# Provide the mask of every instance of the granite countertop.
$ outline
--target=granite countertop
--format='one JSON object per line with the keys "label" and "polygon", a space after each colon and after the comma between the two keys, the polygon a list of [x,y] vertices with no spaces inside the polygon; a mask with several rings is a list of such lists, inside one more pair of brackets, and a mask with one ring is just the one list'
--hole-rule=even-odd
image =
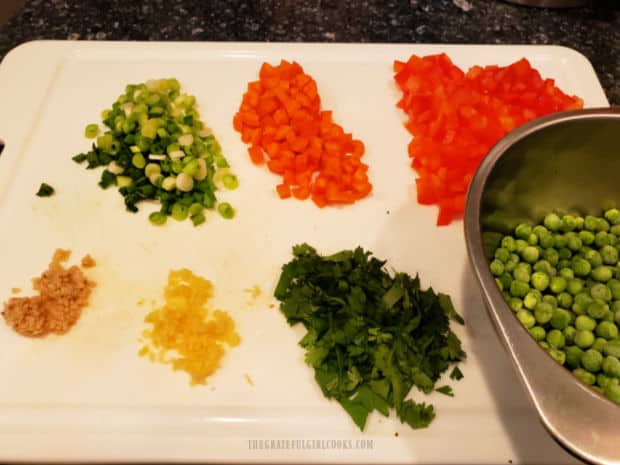
{"label": "granite countertop", "polygon": [[520,44],[551,44],[568,46],[584,54],[592,63],[611,103],[620,105],[620,3],[616,0],[593,0],[594,7],[561,10],[528,8],[494,0],[309,0],[305,1],[285,0],[155,0],[136,2],[117,0],[29,0],[16,16],[0,29],[0,58],[21,42],[37,39],[128,40],[272,41],[455,43]]}

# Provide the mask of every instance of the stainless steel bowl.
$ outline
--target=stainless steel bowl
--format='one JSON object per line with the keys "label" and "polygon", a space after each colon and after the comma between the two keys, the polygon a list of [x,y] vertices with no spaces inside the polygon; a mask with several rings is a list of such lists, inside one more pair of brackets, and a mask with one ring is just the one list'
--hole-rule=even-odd
{"label": "stainless steel bowl", "polygon": [[520,324],[504,300],[489,270],[489,249],[487,241],[496,233],[504,232],[525,220],[540,221],[544,214],[554,210],[599,215],[602,209],[620,205],[620,108],[571,111],[537,119],[511,132],[492,148],[475,174],[468,193],[465,216],[465,233],[469,257],[484,297],[488,312],[508,351],[528,394],[543,424],[559,444],[583,460],[597,464],[620,465],[620,407],[577,380],[571,373],[548,356]]}

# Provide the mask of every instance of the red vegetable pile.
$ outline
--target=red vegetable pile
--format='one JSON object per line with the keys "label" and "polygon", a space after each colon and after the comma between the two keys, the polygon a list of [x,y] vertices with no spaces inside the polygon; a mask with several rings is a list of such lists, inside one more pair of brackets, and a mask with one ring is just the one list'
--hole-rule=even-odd
{"label": "red vegetable pile", "polygon": [[259,73],[259,81],[250,82],[239,110],[233,120],[234,128],[241,133],[243,142],[251,144],[248,150],[251,160],[256,164],[266,163],[271,172],[282,176],[283,180],[276,188],[280,198],[294,197],[301,200],[311,198],[317,206],[322,207],[331,204],[345,204],[352,203],[368,195],[372,189],[367,174],[368,166],[360,161],[365,149],[362,141],[353,139],[351,133],[345,133],[342,127],[332,121],[332,111],[321,111],[321,104],[315,80],[304,72],[300,65],[282,60],[277,67],[264,62]]}
{"label": "red vegetable pile", "polygon": [[576,96],[568,96],[555,86],[553,79],[543,79],[525,58],[507,66],[472,66],[466,74],[453,64],[446,54],[421,57],[413,55],[407,62],[394,61],[395,80],[404,95],[397,105],[409,116],[406,127],[414,137],[407,150],[418,175],[416,185],[418,202],[425,205],[438,204],[437,225],[446,225],[463,213],[466,193],[470,182],[479,164],[490,148],[509,131],[530,120],[554,112],[582,108],[584,102]]}

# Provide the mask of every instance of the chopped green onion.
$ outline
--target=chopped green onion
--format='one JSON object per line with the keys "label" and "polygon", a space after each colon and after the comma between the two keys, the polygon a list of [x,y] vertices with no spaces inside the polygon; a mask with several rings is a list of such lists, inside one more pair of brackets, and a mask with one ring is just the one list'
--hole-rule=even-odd
{"label": "chopped green onion", "polygon": [[235,212],[233,208],[229,203],[225,202],[224,203],[220,203],[218,206],[218,211],[223,218],[227,219],[231,219],[235,216]]}
{"label": "chopped green onion", "polygon": [[99,126],[96,124],[90,124],[86,126],[85,131],[85,137],[91,139],[97,137],[99,130]]}
{"label": "chopped green onion", "polygon": [[204,208],[202,204],[198,203],[194,203],[190,206],[189,211],[189,215],[192,216],[202,213],[203,209]]}
{"label": "chopped green onion", "polygon": [[154,212],[149,215],[149,220],[152,224],[157,225],[161,225],[165,224],[167,219],[167,215],[161,212]]}
{"label": "chopped green onion", "polygon": [[132,165],[139,169],[143,169],[146,165],[146,161],[144,157],[141,153],[137,153],[133,155],[132,160]]}
{"label": "chopped green onion", "polygon": [[205,222],[207,220],[206,219],[203,213],[198,213],[200,214],[192,215],[190,218],[194,226],[197,226]]}
{"label": "chopped green onion", "polygon": [[162,188],[166,191],[171,191],[176,188],[176,177],[167,177],[163,180],[162,184]]}
{"label": "chopped green onion", "polygon": [[125,176],[117,176],[116,179],[117,186],[119,189],[125,187],[132,185],[133,181],[131,177]]}
{"label": "chopped green onion", "polygon": [[186,219],[188,216],[188,207],[179,203],[176,203],[172,206],[171,215],[174,219],[178,221],[182,221]]}
{"label": "chopped green onion", "polygon": [[102,173],[99,185],[101,188],[105,189],[111,185],[115,184],[117,176],[113,173],[106,169]]}
{"label": "chopped green onion", "polygon": [[187,192],[192,191],[194,184],[192,177],[185,172],[181,172],[177,177],[176,182],[177,187],[180,191]]}
{"label": "chopped green onion", "polygon": [[53,187],[48,184],[44,182],[40,185],[38,192],[35,194],[40,197],[48,197],[54,194],[55,191]]}
{"label": "chopped green onion", "polygon": [[153,174],[159,174],[161,171],[160,165],[156,163],[148,163],[144,168],[144,170],[146,177],[150,178]]}
{"label": "chopped green onion", "polygon": [[227,174],[223,177],[222,182],[223,180],[223,185],[229,190],[233,190],[237,188],[238,186],[238,180],[236,176],[231,174]]}

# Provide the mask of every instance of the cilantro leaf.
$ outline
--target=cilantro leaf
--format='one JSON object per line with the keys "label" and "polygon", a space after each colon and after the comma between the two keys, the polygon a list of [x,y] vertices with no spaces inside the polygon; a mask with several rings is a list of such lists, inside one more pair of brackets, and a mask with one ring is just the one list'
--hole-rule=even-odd
{"label": "cilantro leaf", "polygon": [[451,386],[447,385],[444,385],[434,390],[448,396],[453,397],[454,397],[454,394],[452,389]]}
{"label": "cilantro leaf", "polygon": [[[307,332],[298,343],[304,348],[306,363],[314,369],[316,381],[325,396],[339,402],[360,429],[364,429],[369,415],[376,410],[386,417],[393,408],[399,419],[413,428],[427,427],[435,416],[433,406],[406,399],[414,386],[427,395],[432,392],[438,379],[448,368],[466,357],[459,339],[450,329],[450,321],[463,322],[446,294],[437,293],[431,288],[421,290],[419,277],[398,272],[390,273],[385,268],[385,263],[360,247],[322,257],[308,243],[293,246],[293,259],[284,265],[274,293],[281,303],[280,309],[290,325],[302,324]],[[447,387],[440,387],[441,392],[447,393]]]}
{"label": "cilantro leaf", "polygon": [[455,366],[449,376],[450,376],[451,379],[459,381],[459,380],[463,379],[464,376],[458,366]]}

